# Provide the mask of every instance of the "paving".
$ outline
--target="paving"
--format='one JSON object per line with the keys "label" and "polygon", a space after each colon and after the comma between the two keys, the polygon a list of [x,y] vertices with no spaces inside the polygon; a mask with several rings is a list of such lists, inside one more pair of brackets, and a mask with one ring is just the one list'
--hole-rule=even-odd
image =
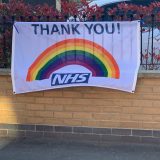
{"label": "paving", "polygon": [[111,142],[103,144],[101,143],[91,143],[69,142],[43,138],[32,138],[28,139],[22,139],[18,140],[6,139],[0,139],[0,160],[160,160],[160,145],[156,144],[147,144],[125,143],[121,143]]}

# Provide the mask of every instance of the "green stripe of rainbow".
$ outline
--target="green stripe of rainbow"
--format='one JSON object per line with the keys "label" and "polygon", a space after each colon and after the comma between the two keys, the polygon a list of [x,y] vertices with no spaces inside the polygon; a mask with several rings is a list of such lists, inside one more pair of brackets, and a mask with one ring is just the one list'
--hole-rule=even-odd
{"label": "green stripe of rainbow", "polygon": [[[82,39],[68,39],[59,42],[53,45],[48,48],[43,52],[38,57],[30,67],[29,67],[27,76],[26,81],[40,80],[49,78],[50,74],[51,74],[58,69],[68,65],[76,64],[81,65],[87,68],[92,71],[92,75],[94,76],[101,77],[109,77],[118,79],[120,77],[120,73],[119,68],[116,62],[110,53],[105,50],[104,48],[97,44],[88,40]],[[66,59],[62,61],[62,60],[65,56]],[[75,55],[75,58],[73,58],[73,55]],[[91,61],[95,63],[91,63],[91,62]],[[103,72],[100,70],[104,70]]]}

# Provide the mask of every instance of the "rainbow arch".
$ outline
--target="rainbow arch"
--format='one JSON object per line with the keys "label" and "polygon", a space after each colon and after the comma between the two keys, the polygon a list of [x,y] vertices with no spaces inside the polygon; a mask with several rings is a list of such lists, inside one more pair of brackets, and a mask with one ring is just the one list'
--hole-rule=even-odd
{"label": "rainbow arch", "polygon": [[68,65],[72,65],[74,64],[83,66],[91,71],[93,77],[108,77],[112,78],[119,79],[120,75],[120,73],[118,65],[111,54],[102,47],[94,42],[88,40],[82,39],[68,39],[59,42],[51,46],[41,53],[38,57],[29,68],[27,74],[26,81],[49,79],[50,75],[57,70]]}

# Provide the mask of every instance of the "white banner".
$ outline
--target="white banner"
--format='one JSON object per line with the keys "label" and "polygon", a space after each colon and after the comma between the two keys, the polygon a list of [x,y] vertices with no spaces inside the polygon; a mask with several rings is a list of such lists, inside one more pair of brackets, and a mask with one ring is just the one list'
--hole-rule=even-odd
{"label": "white banner", "polygon": [[15,94],[36,91],[59,88],[77,86],[94,86],[121,90],[134,93],[135,89],[140,61],[140,22],[136,21],[130,22],[64,22],[15,22],[13,29],[12,62],[12,74],[13,90]]}

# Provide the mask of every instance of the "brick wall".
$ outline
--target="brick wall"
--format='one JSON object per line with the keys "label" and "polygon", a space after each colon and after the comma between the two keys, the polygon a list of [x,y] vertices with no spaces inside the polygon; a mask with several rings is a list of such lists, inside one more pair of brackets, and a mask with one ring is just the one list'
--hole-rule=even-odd
{"label": "brick wall", "polygon": [[98,127],[113,128],[157,129],[160,129],[160,82],[158,78],[139,78],[138,81],[136,92],[135,94],[131,94],[114,90],[100,88],[88,87],[83,87],[62,89],[40,92],[31,93],[18,95],[13,95],[12,92],[11,78],[7,75],[0,75],[0,124],[32,124],[51,125],[74,126]]}

